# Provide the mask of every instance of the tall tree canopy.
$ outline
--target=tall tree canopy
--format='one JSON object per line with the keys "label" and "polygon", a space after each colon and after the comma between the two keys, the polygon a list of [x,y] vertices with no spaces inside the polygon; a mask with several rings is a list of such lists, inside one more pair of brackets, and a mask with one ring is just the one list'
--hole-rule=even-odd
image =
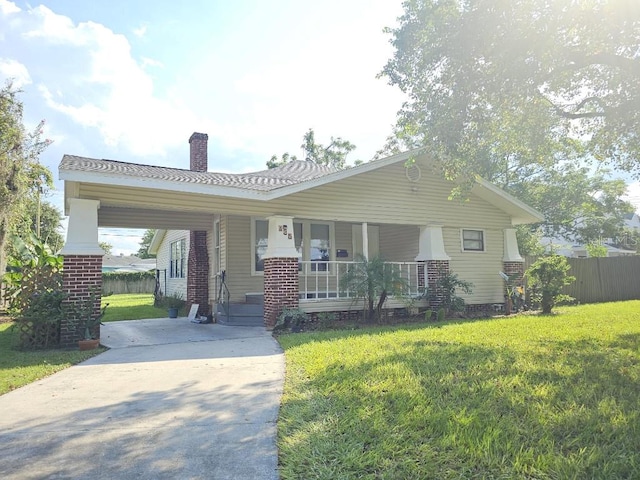
{"label": "tall tree canopy", "polygon": [[27,132],[23,124],[23,106],[18,97],[18,91],[9,83],[0,89],[0,274],[4,274],[6,262],[6,245],[8,237],[21,217],[21,212],[26,202],[33,197],[33,193],[38,191],[45,186],[52,186],[52,176],[50,171],[38,163],[38,156],[50,142],[42,139],[42,123],[36,127],[34,132]]}
{"label": "tall tree canopy", "polygon": [[477,173],[493,169],[492,164],[509,162],[511,167],[559,160],[570,151],[585,158],[594,158],[640,176],[640,3],[636,0],[406,0],[398,28],[390,29],[395,53],[381,73],[409,96],[398,116],[396,146],[427,145],[436,156],[447,176],[456,177],[468,172]]}
{"label": "tall tree canopy", "polygon": [[[320,165],[324,165],[342,169],[346,167],[346,156],[357,147],[351,143],[339,137],[336,138],[332,137],[329,145],[325,146],[316,142],[314,130],[310,129],[303,135],[303,142],[301,146],[304,154],[304,160],[311,161]],[[284,153],[279,159],[277,155],[273,155],[267,163],[269,169],[278,167],[290,161],[298,160],[297,156]]]}
{"label": "tall tree canopy", "polygon": [[[631,209],[629,204],[620,200],[625,184],[607,177],[601,163],[640,175],[640,13],[640,3],[636,0],[407,0],[397,28],[389,29],[395,52],[380,74],[407,94],[407,100],[399,113],[394,133],[382,154],[423,146],[433,155],[435,167],[448,179],[471,181],[477,173],[546,214],[544,233],[586,241],[613,234],[621,228],[623,214]],[[594,159],[599,161],[597,170],[585,166]]]}

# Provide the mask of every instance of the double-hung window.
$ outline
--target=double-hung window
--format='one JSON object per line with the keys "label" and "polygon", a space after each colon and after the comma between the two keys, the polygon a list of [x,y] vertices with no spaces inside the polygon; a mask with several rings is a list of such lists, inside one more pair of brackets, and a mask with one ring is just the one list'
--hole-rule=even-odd
{"label": "double-hung window", "polygon": [[484,231],[482,230],[463,229],[461,233],[462,241],[462,250],[472,252],[485,252],[485,244]]}
{"label": "double-hung window", "polygon": [[186,242],[184,238],[170,243],[170,278],[185,278],[186,252]]}

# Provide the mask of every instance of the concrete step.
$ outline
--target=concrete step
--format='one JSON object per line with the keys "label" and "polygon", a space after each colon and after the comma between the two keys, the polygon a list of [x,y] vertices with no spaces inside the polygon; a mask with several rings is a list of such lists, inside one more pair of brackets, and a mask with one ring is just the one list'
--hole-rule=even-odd
{"label": "concrete step", "polygon": [[248,304],[256,304],[263,305],[264,303],[264,294],[253,293],[253,294],[250,293],[245,295],[245,303]]}
{"label": "concrete step", "polygon": [[217,309],[216,320],[219,323],[224,325],[243,326],[264,326],[264,319],[263,306],[259,304],[235,303],[231,303],[229,306],[229,310],[230,316],[227,315],[223,305],[218,305]]}

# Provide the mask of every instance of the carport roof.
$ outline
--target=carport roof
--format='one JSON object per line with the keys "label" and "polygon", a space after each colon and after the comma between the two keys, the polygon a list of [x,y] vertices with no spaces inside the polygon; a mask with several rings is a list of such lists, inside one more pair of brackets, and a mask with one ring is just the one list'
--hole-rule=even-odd
{"label": "carport roof", "polygon": [[248,190],[266,192],[322,177],[337,171],[335,168],[324,166],[308,161],[292,161],[276,168],[250,173],[239,173],[197,172],[189,170],[131,163],[102,159],[96,159],[71,155],[64,155],[59,167],[60,171],[89,173],[130,177],[155,181],[166,181],[200,185],[238,188]]}

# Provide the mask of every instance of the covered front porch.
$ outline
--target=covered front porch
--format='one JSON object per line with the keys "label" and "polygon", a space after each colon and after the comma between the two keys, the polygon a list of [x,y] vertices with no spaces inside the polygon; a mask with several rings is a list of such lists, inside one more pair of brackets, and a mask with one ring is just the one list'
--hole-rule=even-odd
{"label": "covered front porch", "polygon": [[283,308],[299,308],[308,313],[361,310],[365,299],[360,282],[366,282],[365,273],[366,265],[377,260],[378,255],[385,259],[383,269],[390,282],[389,289],[390,296],[385,303],[385,309],[427,306],[427,291],[432,302],[437,301],[437,282],[440,277],[447,274],[450,257],[445,252],[441,225],[372,225],[366,221],[361,223],[343,222],[332,224],[325,239],[309,238],[299,226],[305,224],[290,216],[277,215],[266,218],[267,226],[266,239],[261,239],[259,234],[255,234],[255,264],[262,279],[264,295],[264,316],[266,325],[274,325]]}

